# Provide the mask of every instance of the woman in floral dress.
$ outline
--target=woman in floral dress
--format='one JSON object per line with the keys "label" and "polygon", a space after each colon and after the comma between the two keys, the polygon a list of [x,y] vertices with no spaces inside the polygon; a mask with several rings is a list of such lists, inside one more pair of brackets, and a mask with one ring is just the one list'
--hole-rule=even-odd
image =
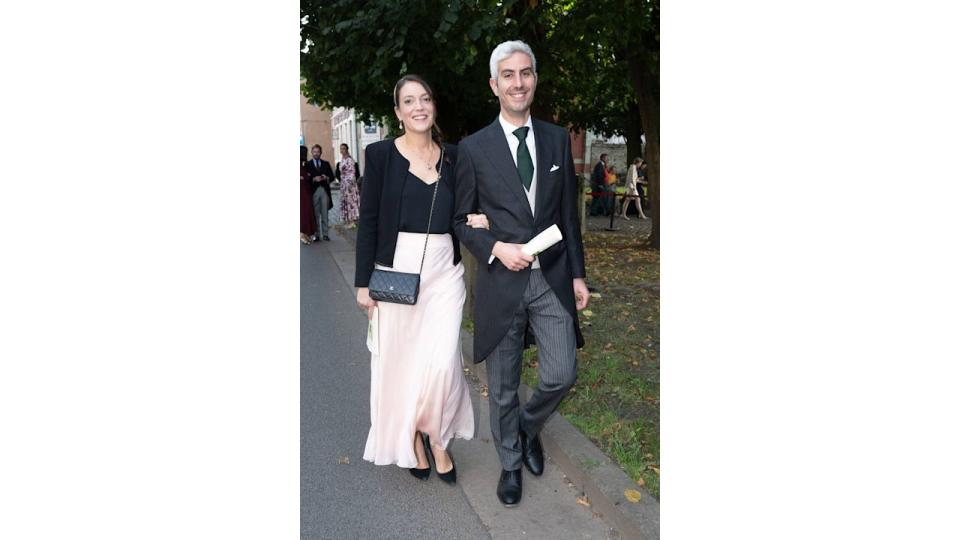
{"label": "woman in floral dress", "polygon": [[341,221],[346,227],[354,228],[359,217],[359,198],[358,179],[360,175],[359,164],[350,156],[348,144],[341,144],[340,148],[342,159],[337,165],[335,175],[340,184],[340,201]]}

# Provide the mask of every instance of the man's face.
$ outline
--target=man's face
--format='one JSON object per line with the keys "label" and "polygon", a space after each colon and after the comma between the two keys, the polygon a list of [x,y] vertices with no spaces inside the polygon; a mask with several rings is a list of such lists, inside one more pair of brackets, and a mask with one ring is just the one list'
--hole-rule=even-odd
{"label": "man's face", "polygon": [[604,165],[607,165],[608,160],[608,156],[605,155],[600,158]]}
{"label": "man's face", "polygon": [[312,155],[314,159],[318,160],[321,158],[322,152],[322,148],[318,147],[314,147],[312,150]]}
{"label": "man's face", "polygon": [[490,85],[493,92],[498,98],[503,111],[512,113],[516,115],[526,115],[532,103],[537,83],[537,76],[534,72],[531,58],[527,54],[520,52],[515,52],[498,64],[498,75],[496,79],[490,79]]}

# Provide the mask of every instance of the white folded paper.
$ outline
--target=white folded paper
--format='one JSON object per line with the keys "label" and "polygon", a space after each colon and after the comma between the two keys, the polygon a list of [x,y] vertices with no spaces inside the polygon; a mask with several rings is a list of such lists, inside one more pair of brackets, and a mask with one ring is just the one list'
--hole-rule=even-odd
{"label": "white folded paper", "polygon": [[378,321],[379,317],[378,308],[374,308],[373,316],[368,322],[367,345],[368,349],[372,354],[377,355],[379,352],[379,340]]}
{"label": "white folded paper", "polygon": [[550,227],[539,234],[523,246],[521,249],[526,255],[536,256],[563,239],[562,234],[557,225],[555,224]]}

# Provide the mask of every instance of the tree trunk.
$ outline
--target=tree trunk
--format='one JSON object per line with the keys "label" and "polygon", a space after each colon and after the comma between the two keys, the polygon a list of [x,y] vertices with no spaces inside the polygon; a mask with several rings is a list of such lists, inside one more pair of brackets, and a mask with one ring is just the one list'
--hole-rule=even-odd
{"label": "tree trunk", "polygon": [[644,159],[647,163],[646,175],[648,183],[649,204],[652,223],[651,233],[649,240],[652,247],[659,249],[660,245],[659,164],[660,153],[659,142],[659,80],[657,75],[639,54],[633,54],[628,61],[632,84],[639,99],[639,110],[641,118],[643,131],[646,141]]}
{"label": "tree trunk", "polygon": [[635,102],[629,105],[627,109],[625,136],[627,149],[627,168],[631,165],[636,157],[643,157],[642,136],[643,132],[642,123],[642,117],[638,104]]}

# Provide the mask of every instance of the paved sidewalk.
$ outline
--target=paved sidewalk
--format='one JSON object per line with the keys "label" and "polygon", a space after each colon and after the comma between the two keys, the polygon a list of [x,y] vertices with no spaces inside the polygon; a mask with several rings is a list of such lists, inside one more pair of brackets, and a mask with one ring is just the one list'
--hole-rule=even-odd
{"label": "paved sidewalk", "polygon": [[[567,484],[578,491],[580,504],[590,507],[593,515],[602,519],[614,529],[610,532],[624,538],[659,539],[659,502],[641,487],[637,486],[621,468],[575,427],[559,414],[553,414],[545,426],[542,437],[548,463],[555,463],[560,469]],[[615,231],[608,231],[610,217],[588,217],[587,231],[620,236],[649,235],[652,221],[647,220],[615,218]],[[472,334],[462,330],[461,343],[464,356],[465,371],[480,391],[485,392],[487,380],[484,364],[472,365]],[[337,228],[352,247],[356,241],[356,229]],[[637,503],[626,499],[626,489],[642,492],[641,500]],[[521,397],[525,400],[531,391],[525,384],[521,384]],[[484,427],[489,431],[489,421]]]}
{"label": "paved sidewalk", "polygon": [[[330,241],[301,247],[301,410],[301,514],[303,538],[446,538],[617,539],[627,537],[612,528],[582,497],[582,491],[569,482],[557,464],[549,459],[543,477],[524,474],[524,497],[518,508],[504,508],[494,493],[501,468],[490,436],[487,400],[481,395],[482,385],[475,381],[471,390],[477,428],[475,440],[454,442],[450,448],[458,467],[457,487],[448,487],[434,477],[422,485],[399,467],[377,467],[362,460],[363,443],[369,424],[369,356],[365,349],[365,318],[353,301],[354,246],[334,229]],[[347,456],[349,463],[340,463]]]}

